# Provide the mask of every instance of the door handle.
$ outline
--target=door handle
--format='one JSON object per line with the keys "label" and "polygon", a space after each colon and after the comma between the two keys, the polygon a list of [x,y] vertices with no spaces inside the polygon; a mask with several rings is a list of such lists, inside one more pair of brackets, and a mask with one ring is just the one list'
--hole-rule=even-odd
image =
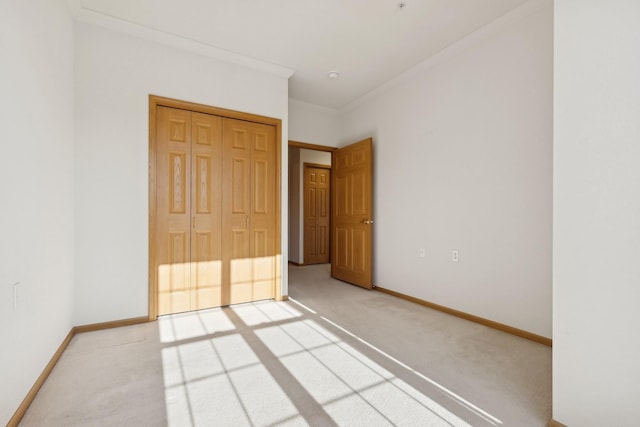
{"label": "door handle", "polygon": [[363,222],[361,223],[366,224],[372,224],[375,222],[372,220],[365,220],[367,219],[361,221]]}

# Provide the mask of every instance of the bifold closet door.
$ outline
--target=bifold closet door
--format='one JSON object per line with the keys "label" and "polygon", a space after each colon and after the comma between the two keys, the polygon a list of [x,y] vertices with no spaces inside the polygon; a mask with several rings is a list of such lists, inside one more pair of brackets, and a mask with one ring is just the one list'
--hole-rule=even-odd
{"label": "bifold closet door", "polygon": [[276,129],[272,126],[173,108],[158,106],[156,114],[156,147],[155,266],[157,277],[158,315],[168,314],[245,302],[274,298],[277,268],[276,247],[277,194]]}
{"label": "bifold closet door", "polygon": [[223,262],[223,283],[228,283],[230,287],[223,289],[223,302],[231,304],[274,298],[276,279],[276,191],[276,127],[239,120],[224,118],[223,123]]}
{"label": "bifold closet door", "polygon": [[222,306],[222,191],[222,117],[192,112],[192,153],[191,190],[192,212],[191,254],[192,296],[192,310]]}
{"label": "bifold closet door", "polygon": [[222,121],[220,117],[165,107],[157,107],[156,131],[157,142],[156,207],[156,261],[158,300],[158,314],[168,314],[222,305],[221,231],[222,145]]}

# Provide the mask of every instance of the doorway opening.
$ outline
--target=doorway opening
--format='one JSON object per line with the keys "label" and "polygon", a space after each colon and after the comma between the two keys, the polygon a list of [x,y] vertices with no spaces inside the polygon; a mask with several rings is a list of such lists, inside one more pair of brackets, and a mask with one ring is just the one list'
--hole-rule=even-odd
{"label": "doorway opening", "polygon": [[[320,180],[319,175],[309,176],[305,173],[315,169],[317,173],[322,169],[331,171],[332,153],[336,148],[292,141],[289,142],[289,262],[295,265],[303,265],[330,262],[331,247],[330,242],[330,213],[331,187],[330,182],[326,185],[309,182],[313,179]],[[320,227],[326,225],[326,248],[321,247],[323,243],[318,240],[318,223],[316,219],[319,213],[324,214],[325,218],[320,220]],[[326,196],[326,212],[317,212],[320,203],[322,196]],[[318,256],[318,252],[326,253],[326,258]],[[315,197],[313,201],[309,199],[313,191]],[[323,194],[321,196],[318,187],[322,187]]]}
{"label": "doorway opening", "polygon": [[[309,149],[312,155],[318,155],[314,151],[331,152],[331,172],[330,185],[325,186],[329,197],[327,203],[330,207],[328,250],[331,267],[331,277],[369,289],[373,288],[372,272],[373,268],[372,232],[373,226],[373,176],[372,172],[373,158],[373,139],[369,138],[340,148],[334,148],[289,141],[289,262],[298,265],[316,262],[313,256],[305,255],[306,249],[314,244],[309,240],[317,239],[317,234],[305,225],[312,223],[317,229],[317,221],[308,221],[304,218],[305,198],[310,199],[312,191],[305,193],[305,188],[315,187],[305,180],[306,170],[312,171],[319,164],[326,164],[326,162],[311,161],[305,162],[303,156],[307,153],[300,150]],[[315,179],[319,178],[316,170]],[[312,203],[307,199],[307,205]],[[315,163],[310,165],[304,163]]]}

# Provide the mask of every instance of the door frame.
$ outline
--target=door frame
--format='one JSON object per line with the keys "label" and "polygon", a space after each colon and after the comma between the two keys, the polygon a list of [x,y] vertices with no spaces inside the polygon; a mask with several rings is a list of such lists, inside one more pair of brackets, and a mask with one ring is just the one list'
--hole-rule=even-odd
{"label": "door frame", "polygon": [[[331,202],[332,188],[332,174],[331,165],[320,164],[304,162],[303,165],[303,180],[302,184],[303,190],[303,197],[306,197],[307,191],[305,175],[306,177],[306,168],[325,169],[329,171],[329,178],[330,182],[328,198]],[[307,255],[306,251],[307,245],[306,221],[307,217],[306,203],[303,202],[303,261],[302,265],[307,265],[306,258],[307,260]],[[331,221],[332,213],[330,209],[329,214],[329,234],[328,239],[329,263],[331,263]]]}
{"label": "door frame", "polygon": [[[332,154],[332,163],[333,161],[333,152],[339,148],[322,145],[303,142],[292,140],[288,140],[288,148],[298,148],[317,151],[328,152]],[[296,262],[286,260],[290,263],[299,266],[304,266],[304,260],[300,264]],[[332,182],[330,192],[334,191],[333,190],[333,180]],[[289,204],[290,202],[291,194],[289,194]],[[291,176],[288,177],[290,183],[290,179],[291,181]],[[301,187],[303,187],[304,183],[301,183]],[[288,218],[288,222],[292,219]],[[303,219],[303,225],[304,223],[304,217]],[[304,238],[303,243],[304,245]],[[303,253],[304,255],[304,248]]]}
{"label": "door frame", "polygon": [[276,267],[275,300],[283,300],[282,287],[281,215],[281,189],[282,173],[281,169],[282,121],[279,119],[184,101],[153,95],[149,95],[149,223],[148,253],[149,257],[148,272],[148,317],[151,322],[158,318],[158,299],[157,276],[155,267],[156,257],[156,226],[157,222],[156,207],[157,194],[156,189],[157,182],[156,177],[157,170],[156,159],[157,150],[156,121],[156,111],[158,107],[168,107],[252,122],[274,126],[276,131],[276,164],[275,201],[276,214],[275,233],[276,237],[275,241]]}
{"label": "door frame", "polygon": [[293,147],[311,150],[327,152],[331,153],[337,150],[338,148],[327,146],[321,145],[302,142],[292,140],[288,140],[288,147]]}

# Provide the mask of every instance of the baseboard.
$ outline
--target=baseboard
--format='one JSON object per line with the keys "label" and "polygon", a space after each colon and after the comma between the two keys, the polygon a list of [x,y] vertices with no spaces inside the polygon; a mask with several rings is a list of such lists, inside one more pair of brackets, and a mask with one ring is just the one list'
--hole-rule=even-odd
{"label": "baseboard", "polygon": [[[477,323],[533,341],[547,346],[552,347],[552,340],[548,338],[523,330],[493,321],[477,316],[453,309],[414,297],[391,290],[380,287],[375,287],[374,289],[387,294],[412,302],[464,319]],[[558,427],[563,426],[559,423]]]}
{"label": "baseboard", "polygon": [[293,261],[288,261],[288,263],[296,266],[303,266],[306,264],[302,263],[298,263]]}
{"label": "baseboard", "polygon": [[6,427],[17,427],[40,389],[57,363],[61,356],[68,346],[75,333],[73,327],[63,341],[30,390],[8,423]]}
{"label": "baseboard", "polygon": [[113,321],[104,322],[92,324],[77,326],[73,328],[74,333],[82,333],[96,331],[106,329],[110,329],[119,327],[128,326],[149,322],[149,318],[146,316],[138,317]]}
{"label": "baseboard", "polygon": [[92,324],[73,327],[71,329],[59,347],[34,384],[8,423],[6,427],[17,427],[42,386],[43,385],[72,339],[76,334],[81,333],[133,325],[149,322],[148,316]]}
{"label": "baseboard", "polygon": [[566,425],[552,419],[551,419],[548,424],[548,427],[567,427]]}

